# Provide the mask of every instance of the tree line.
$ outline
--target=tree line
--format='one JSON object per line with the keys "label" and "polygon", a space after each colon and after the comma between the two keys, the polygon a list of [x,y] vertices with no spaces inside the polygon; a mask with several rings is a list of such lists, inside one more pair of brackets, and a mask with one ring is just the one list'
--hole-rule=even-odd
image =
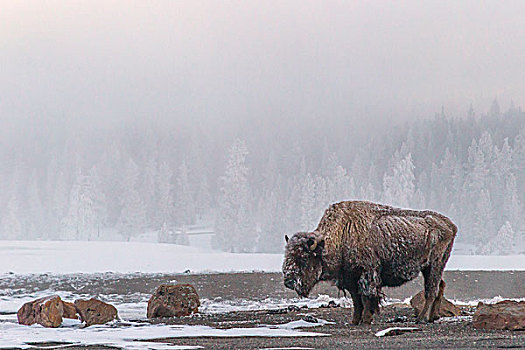
{"label": "tree line", "polygon": [[365,199],[405,207],[437,210],[451,217],[459,226],[458,242],[471,245],[471,253],[490,254],[520,253],[524,248],[525,154],[525,112],[512,105],[503,113],[495,100],[489,112],[478,114],[471,108],[463,116],[449,116],[443,111],[433,117],[400,124],[385,125],[374,132],[366,132],[343,120],[290,121],[273,126],[262,123],[240,124],[225,132],[201,126],[185,127],[128,126],[78,131],[54,126],[14,131],[2,135],[0,213],[0,239],[38,239],[79,240],[128,239],[148,231],[166,232],[198,224],[214,227],[214,248],[235,252],[282,252],[284,234],[313,229],[329,204],[340,200]]}

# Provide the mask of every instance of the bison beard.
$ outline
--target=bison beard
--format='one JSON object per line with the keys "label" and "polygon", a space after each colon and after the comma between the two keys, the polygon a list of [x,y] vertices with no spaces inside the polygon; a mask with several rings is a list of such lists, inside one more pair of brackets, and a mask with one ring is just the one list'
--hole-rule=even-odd
{"label": "bison beard", "polygon": [[426,211],[406,210],[364,201],[346,201],[331,205],[325,212],[317,228],[312,232],[301,232],[286,240],[285,259],[283,265],[284,283],[286,287],[294,290],[301,296],[307,296],[316,283],[320,281],[333,281],[338,288],[351,294],[354,307],[353,324],[370,324],[374,314],[378,312],[382,294],[381,289],[386,286],[391,287],[399,286],[417,277],[421,271],[424,277],[425,305],[417,318],[417,322],[431,322],[436,320],[445,285],[442,276],[445,265],[450,255],[457,229],[450,219],[436,212]]}

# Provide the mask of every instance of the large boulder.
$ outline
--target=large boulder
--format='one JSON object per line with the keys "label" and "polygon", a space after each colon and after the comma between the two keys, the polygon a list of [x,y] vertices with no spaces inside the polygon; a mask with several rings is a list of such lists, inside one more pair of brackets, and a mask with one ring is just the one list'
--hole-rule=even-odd
{"label": "large boulder", "polygon": [[74,305],[77,311],[80,316],[80,320],[85,323],[86,326],[89,326],[97,324],[104,324],[114,320],[118,318],[118,314],[117,310],[114,306],[96,299],[92,298],[88,300],[79,299],[74,301]]}
{"label": "large boulder", "polygon": [[[460,308],[445,298],[443,296],[441,303],[438,314],[439,317],[448,317],[459,316],[461,312]],[[418,315],[423,308],[425,302],[424,291],[418,293],[411,299],[410,304],[416,311]]]}
{"label": "large boulder", "polygon": [[18,310],[17,316],[19,324],[30,325],[37,323],[45,327],[54,328],[61,326],[64,309],[63,302],[60,297],[56,295],[45,297],[26,303]]}
{"label": "large boulder", "polygon": [[512,330],[525,330],[525,301],[520,302],[509,300],[505,300],[494,304],[485,304],[481,302],[478,305],[473,317],[473,327],[481,329]]}
{"label": "large boulder", "polygon": [[200,299],[194,287],[188,284],[169,285],[165,284],[159,286],[149,300],[148,304],[147,315],[148,318],[164,317],[176,317],[187,316],[197,312],[200,305]]}

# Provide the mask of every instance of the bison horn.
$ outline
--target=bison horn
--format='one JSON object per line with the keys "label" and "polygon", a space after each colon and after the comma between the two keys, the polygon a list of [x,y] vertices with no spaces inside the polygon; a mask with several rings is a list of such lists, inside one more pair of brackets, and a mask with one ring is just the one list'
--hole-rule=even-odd
{"label": "bison horn", "polygon": [[318,243],[316,239],[310,238],[308,240],[308,248],[312,251],[314,251],[317,247]]}
{"label": "bison horn", "polygon": [[289,238],[286,234],[285,236],[285,242],[288,243],[289,239]]}

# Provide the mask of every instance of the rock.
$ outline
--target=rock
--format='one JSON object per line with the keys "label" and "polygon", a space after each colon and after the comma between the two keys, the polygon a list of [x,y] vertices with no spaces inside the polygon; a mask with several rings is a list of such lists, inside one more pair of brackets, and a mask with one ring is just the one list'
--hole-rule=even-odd
{"label": "rock", "polygon": [[[461,312],[460,308],[448,300],[443,296],[438,314],[441,317],[448,317],[459,316]],[[417,294],[411,299],[410,304],[417,312],[419,315],[424,305],[425,301],[424,292],[422,291]]]}
{"label": "rock", "polygon": [[97,324],[104,324],[114,320],[118,318],[117,310],[114,306],[93,298],[87,300],[79,299],[74,301],[74,305],[77,311],[80,316],[80,320],[86,324],[86,326],[89,326]]}
{"label": "rock", "polygon": [[289,312],[290,311],[286,308],[280,308],[282,309],[277,309],[269,310],[268,309],[267,314],[285,314]]}
{"label": "rock", "polygon": [[494,304],[485,304],[481,302],[478,305],[473,317],[473,326],[476,328],[485,329],[508,330],[525,330],[525,301],[520,302],[509,300],[505,300]]}
{"label": "rock", "polygon": [[310,314],[305,314],[307,315],[304,315],[302,319],[307,322],[310,323],[317,323],[319,322],[314,316]]}
{"label": "rock", "polygon": [[37,323],[45,327],[51,328],[55,328],[60,326],[62,322],[62,317],[64,312],[63,303],[60,297],[56,295],[41,298],[25,304],[20,308],[17,314],[18,322],[24,325],[30,325]]}
{"label": "rock", "polygon": [[294,305],[289,305],[288,308],[289,311],[298,311],[301,309],[298,306]]}
{"label": "rock", "polygon": [[63,313],[62,317],[64,318],[73,319],[78,319],[78,317],[75,305],[74,304],[74,303],[63,301],[62,300],[63,306]]}
{"label": "rock", "polygon": [[148,304],[147,313],[147,318],[166,317],[176,317],[187,316],[197,312],[200,305],[199,297],[194,287],[188,284],[169,285],[165,284],[159,286],[149,300]]}
{"label": "rock", "polygon": [[409,320],[407,316],[399,316],[399,315],[395,317],[386,321],[386,323],[407,323]]}

